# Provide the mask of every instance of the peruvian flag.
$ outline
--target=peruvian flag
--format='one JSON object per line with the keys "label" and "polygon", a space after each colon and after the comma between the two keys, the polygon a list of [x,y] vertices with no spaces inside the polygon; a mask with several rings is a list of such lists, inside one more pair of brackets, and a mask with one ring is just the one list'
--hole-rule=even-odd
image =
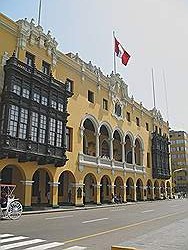
{"label": "peruvian flag", "polygon": [[114,37],[115,41],[115,52],[116,56],[120,57],[122,61],[122,63],[126,66],[130,57],[130,56],[125,50],[117,39]]}

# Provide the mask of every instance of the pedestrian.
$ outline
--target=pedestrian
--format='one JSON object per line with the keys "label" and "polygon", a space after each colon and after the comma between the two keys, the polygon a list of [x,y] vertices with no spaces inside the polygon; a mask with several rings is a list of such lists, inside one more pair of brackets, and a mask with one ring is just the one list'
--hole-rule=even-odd
{"label": "pedestrian", "polygon": [[38,195],[37,198],[39,205],[41,202],[41,191],[38,191]]}
{"label": "pedestrian", "polygon": [[71,203],[71,199],[72,193],[71,195],[71,190],[69,190],[68,195],[68,202]]}
{"label": "pedestrian", "polygon": [[46,195],[48,204],[50,204],[50,191],[48,191]]}
{"label": "pedestrian", "polygon": [[117,203],[119,202],[119,200],[116,194],[114,196],[114,202]]}

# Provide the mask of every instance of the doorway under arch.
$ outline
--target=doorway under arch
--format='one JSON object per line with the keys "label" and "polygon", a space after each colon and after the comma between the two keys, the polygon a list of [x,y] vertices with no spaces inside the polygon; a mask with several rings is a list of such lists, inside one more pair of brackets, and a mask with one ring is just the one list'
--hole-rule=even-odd
{"label": "doorway under arch", "polygon": [[111,196],[112,192],[111,181],[109,177],[110,176],[104,175],[101,179],[100,186],[101,184],[100,193],[100,202],[103,203],[110,203],[111,201]]}
{"label": "doorway under arch", "polygon": [[43,168],[40,169],[36,170],[33,175],[32,182],[33,180],[32,191],[32,205],[37,206],[35,205],[46,204],[48,203],[47,194],[49,191],[50,193],[50,182],[52,182],[52,177],[47,170]]}
{"label": "doorway under arch", "polygon": [[23,171],[19,166],[13,165],[7,165],[2,169],[0,173],[1,181],[2,184],[15,184],[16,186],[14,193],[15,196],[20,200],[23,205],[24,203],[24,192],[25,192],[23,183],[22,182],[26,180],[26,179],[25,175]]}
{"label": "doorway under arch", "polygon": [[124,202],[124,187],[122,178],[118,176],[119,177],[116,177],[114,184],[115,185],[114,188],[114,195],[116,195],[118,199],[120,202],[120,203]]}
{"label": "doorway under arch", "polygon": [[85,194],[84,199],[84,203],[91,204],[95,203],[96,205],[97,201],[97,183],[96,179],[94,175],[90,173],[89,173],[85,176],[84,181],[84,192]]}
{"label": "doorway under arch", "polygon": [[127,196],[126,200],[129,201],[134,201],[134,182],[132,178],[130,177],[129,177],[126,182],[126,198]]}
{"label": "doorway under arch", "polygon": [[58,203],[61,205],[67,204],[71,205],[75,204],[75,195],[76,189],[75,185],[76,181],[74,175],[69,171],[65,171],[63,172],[62,172],[59,178],[59,183],[60,183],[58,187]]}

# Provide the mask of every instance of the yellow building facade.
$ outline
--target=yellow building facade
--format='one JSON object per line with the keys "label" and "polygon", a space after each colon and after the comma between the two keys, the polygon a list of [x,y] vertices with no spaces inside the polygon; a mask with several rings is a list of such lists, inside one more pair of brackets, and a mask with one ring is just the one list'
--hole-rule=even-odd
{"label": "yellow building facade", "polygon": [[30,208],[40,203],[45,205],[48,201],[46,193],[50,193],[50,205],[56,207],[66,204],[72,204],[79,206],[89,203],[99,204],[112,202],[112,196],[116,196],[119,202],[161,199],[161,195],[171,197],[171,189],[170,166],[167,158],[165,163],[156,163],[153,156],[156,152],[152,150],[156,138],[160,138],[168,145],[169,127],[157,109],[147,110],[142,104],[135,101],[133,97],[129,97],[127,85],[119,74],[104,75],[100,68],[85,62],[76,54],[69,53],[65,54],[57,49],[57,43],[50,33],[45,34],[42,27],[34,25],[33,20],[29,21],[26,19],[15,22],[1,14],[0,19],[0,87],[2,92],[5,78],[4,66],[14,53],[17,60],[26,64],[26,54],[34,56],[34,64],[38,71],[44,70],[46,64],[50,67],[50,71],[54,78],[61,82],[65,82],[74,94],[68,101],[68,121],[66,125],[66,153],[68,160],[65,165],[59,166],[50,163],[42,164],[32,159],[23,161],[16,157],[8,157],[2,156],[0,162],[1,182],[13,183],[17,185],[16,194],[20,199],[25,208]]}

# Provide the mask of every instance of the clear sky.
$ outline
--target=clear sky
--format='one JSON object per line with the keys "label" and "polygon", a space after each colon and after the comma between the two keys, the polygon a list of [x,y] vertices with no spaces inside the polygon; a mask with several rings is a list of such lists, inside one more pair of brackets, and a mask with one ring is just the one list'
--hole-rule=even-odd
{"label": "clear sky", "polygon": [[[128,84],[130,97],[133,95],[136,101],[143,103],[144,107],[152,109],[153,103],[151,69],[153,68],[154,72],[156,99],[156,107],[160,110],[164,120],[169,120],[171,129],[188,131],[188,13],[188,0],[89,0],[42,0],[42,8],[41,23],[46,33],[49,29],[59,43],[58,48],[65,53],[70,52],[74,53],[78,52],[80,57],[87,62],[91,60],[93,64],[101,68],[104,74],[110,74],[113,69],[113,41],[112,32],[115,31],[116,36],[131,56],[130,60],[127,66],[123,66],[117,57],[117,70]],[[0,0],[0,11],[9,17],[14,20],[22,19],[26,17],[30,20],[33,17],[37,23],[39,0]],[[166,82],[167,95],[165,95],[165,82]],[[163,71],[165,76],[164,82]]]}

